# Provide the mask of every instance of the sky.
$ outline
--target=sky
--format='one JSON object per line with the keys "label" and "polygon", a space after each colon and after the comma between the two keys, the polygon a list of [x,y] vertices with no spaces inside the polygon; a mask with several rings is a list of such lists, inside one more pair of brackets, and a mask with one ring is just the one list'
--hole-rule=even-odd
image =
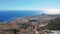
{"label": "sky", "polygon": [[43,13],[50,14],[60,14],[60,0],[0,0],[0,10],[43,10],[45,12]]}

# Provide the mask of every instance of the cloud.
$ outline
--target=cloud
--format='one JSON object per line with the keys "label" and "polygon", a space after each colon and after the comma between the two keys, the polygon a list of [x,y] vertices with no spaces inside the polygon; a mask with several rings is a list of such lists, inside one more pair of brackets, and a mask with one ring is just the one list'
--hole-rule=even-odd
{"label": "cloud", "polygon": [[44,13],[47,14],[60,14],[60,10],[58,9],[43,9]]}

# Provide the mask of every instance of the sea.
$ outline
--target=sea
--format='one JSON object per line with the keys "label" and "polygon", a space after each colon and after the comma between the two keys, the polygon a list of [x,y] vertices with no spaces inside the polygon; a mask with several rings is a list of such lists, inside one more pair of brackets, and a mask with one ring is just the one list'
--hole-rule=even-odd
{"label": "sea", "polygon": [[43,12],[38,11],[28,10],[9,10],[7,11],[0,11],[0,22],[3,22],[8,21],[16,17],[30,16],[39,15]]}

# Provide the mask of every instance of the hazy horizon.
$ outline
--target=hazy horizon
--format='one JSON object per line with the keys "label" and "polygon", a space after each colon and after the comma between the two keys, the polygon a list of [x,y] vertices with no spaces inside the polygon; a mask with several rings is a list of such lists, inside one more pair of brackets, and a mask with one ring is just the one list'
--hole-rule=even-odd
{"label": "hazy horizon", "polygon": [[[39,11],[44,13],[47,14],[60,14],[60,0],[0,0],[0,10],[39,10]],[[40,11],[41,10],[43,11]]]}

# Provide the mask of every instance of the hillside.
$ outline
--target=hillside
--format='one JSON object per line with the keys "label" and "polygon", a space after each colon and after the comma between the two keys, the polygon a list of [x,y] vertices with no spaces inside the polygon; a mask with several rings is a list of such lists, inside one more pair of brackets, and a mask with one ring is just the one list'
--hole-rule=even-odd
{"label": "hillside", "polygon": [[60,18],[56,18],[56,19],[51,20],[46,27],[47,29],[54,30],[60,30]]}
{"label": "hillside", "polygon": [[[44,29],[52,29],[57,30],[58,29],[59,31],[60,27],[60,24],[59,26],[60,23],[59,24],[60,21],[60,15],[48,15],[44,14],[42,15],[30,16],[25,17],[27,16],[23,17],[15,18],[10,21],[8,21],[2,24],[0,24],[0,31],[4,33],[8,33],[7,32],[11,34],[14,33],[21,33],[19,34],[23,33],[21,34],[25,33],[29,33],[28,32],[30,33],[33,32],[32,34],[36,33],[35,32],[39,32],[43,30]],[[57,18],[59,19],[56,19]],[[42,27],[44,28],[41,28]]]}

